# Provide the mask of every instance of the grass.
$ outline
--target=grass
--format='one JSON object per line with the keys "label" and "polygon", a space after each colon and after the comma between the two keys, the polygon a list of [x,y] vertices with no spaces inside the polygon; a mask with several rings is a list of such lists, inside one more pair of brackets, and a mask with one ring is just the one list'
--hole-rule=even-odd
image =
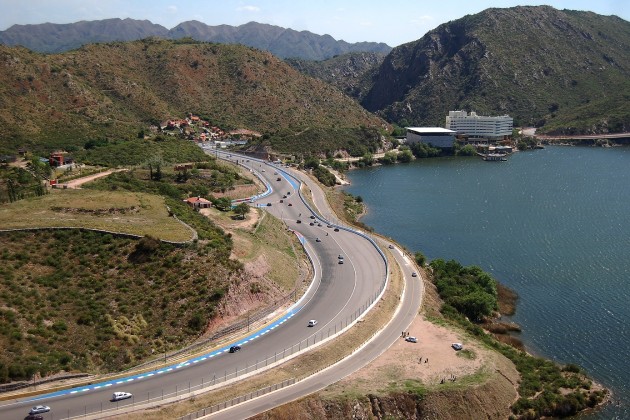
{"label": "grass", "polygon": [[164,198],[150,194],[119,191],[64,190],[58,189],[47,195],[19,201],[0,207],[0,218],[4,229],[21,229],[37,227],[45,228],[62,227],[74,227],[92,229],[99,229],[142,236],[149,235],[165,240],[174,241],[186,241],[192,239],[191,231],[168,214]]}

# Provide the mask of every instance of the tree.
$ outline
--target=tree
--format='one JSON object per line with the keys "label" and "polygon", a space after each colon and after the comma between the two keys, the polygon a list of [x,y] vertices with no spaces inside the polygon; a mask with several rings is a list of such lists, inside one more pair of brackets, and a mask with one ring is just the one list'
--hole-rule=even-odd
{"label": "tree", "polygon": [[231,201],[230,199],[226,197],[222,197],[214,200],[213,203],[214,206],[221,211],[228,212],[231,208]]}
{"label": "tree", "polygon": [[241,219],[245,219],[245,215],[249,213],[251,209],[250,210],[250,206],[245,203],[239,203],[233,210],[235,214],[241,218]]}
{"label": "tree", "polygon": [[404,150],[397,155],[397,159],[399,162],[408,163],[412,161],[413,159],[413,155],[411,151],[409,150]]}

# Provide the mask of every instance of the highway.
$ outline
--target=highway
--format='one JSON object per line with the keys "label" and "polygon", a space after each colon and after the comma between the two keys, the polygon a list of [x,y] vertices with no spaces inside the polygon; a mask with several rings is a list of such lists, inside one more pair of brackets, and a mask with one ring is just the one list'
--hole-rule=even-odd
{"label": "highway", "polygon": [[[50,394],[5,401],[0,406],[0,419],[23,419],[31,406],[42,404],[50,406],[52,411],[43,414],[44,419],[77,418],[98,418],[111,413],[110,410],[142,405],[148,401],[155,404],[165,401],[172,397],[185,395],[194,390],[250,373],[259,368],[271,366],[282,358],[333,335],[354,322],[361,311],[377,298],[382,288],[386,274],[385,263],[379,251],[371,242],[344,228],[336,231],[302,202],[296,189],[297,183],[281,170],[252,159],[238,163],[258,174],[272,189],[270,194],[257,200],[263,208],[284,221],[288,227],[301,234],[306,249],[312,260],[315,274],[312,286],[296,306],[277,322],[234,343],[242,346],[242,350],[232,354],[227,352],[230,345],[176,365],[137,375]],[[134,393],[133,398],[117,402],[108,401],[115,390]],[[307,327],[309,319],[318,319],[318,324],[311,328]],[[344,264],[339,264],[338,255],[343,255]],[[320,197],[314,196],[315,201],[319,204]]]}

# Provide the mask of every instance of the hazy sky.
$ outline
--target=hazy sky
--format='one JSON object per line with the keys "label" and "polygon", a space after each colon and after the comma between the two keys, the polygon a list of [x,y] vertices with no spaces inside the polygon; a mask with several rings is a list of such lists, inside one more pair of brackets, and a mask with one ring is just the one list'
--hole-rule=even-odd
{"label": "hazy sky", "polygon": [[544,2],[521,0],[469,0],[465,1],[433,0],[207,0],[186,1],[172,0],[0,0],[0,30],[4,30],[15,24],[70,23],[82,20],[98,20],[110,18],[120,18],[145,19],[170,29],[180,23],[191,20],[197,20],[213,26],[223,24],[236,26],[252,21],[275,25],[296,30],[306,30],[320,35],[327,34],[338,40],[353,42],[365,41],[384,42],[392,47],[421,38],[428,31],[445,22],[492,7],[510,7],[518,5],[534,5],[547,4],[559,9],[586,10],[605,15],[616,15],[630,22],[630,0],[551,0]]}

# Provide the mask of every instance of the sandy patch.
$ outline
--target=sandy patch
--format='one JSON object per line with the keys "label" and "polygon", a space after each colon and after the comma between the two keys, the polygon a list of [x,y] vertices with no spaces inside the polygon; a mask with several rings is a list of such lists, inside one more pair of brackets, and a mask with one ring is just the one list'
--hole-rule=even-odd
{"label": "sandy patch", "polygon": [[[448,381],[454,377],[458,378],[475,373],[485,364],[490,361],[487,352],[474,342],[468,342],[463,336],[448,328],[428,322],[423,316],[419,314],[408,329],[410,336],[414,336],[418,339],[417,343],[406,342],[402,337],[380,356],[367,366],[345,379],[344,382],[362,381],[366,384],[374,380],[383,385],[382,378],[387,377],[392,380],[415,379],[426,385],[440,384],[442,380]],[[464,344],[464,349],[470,352],[472,358],[465,357],[465,353],[456,351],[450,347],[453,342],[459,342]]]}

